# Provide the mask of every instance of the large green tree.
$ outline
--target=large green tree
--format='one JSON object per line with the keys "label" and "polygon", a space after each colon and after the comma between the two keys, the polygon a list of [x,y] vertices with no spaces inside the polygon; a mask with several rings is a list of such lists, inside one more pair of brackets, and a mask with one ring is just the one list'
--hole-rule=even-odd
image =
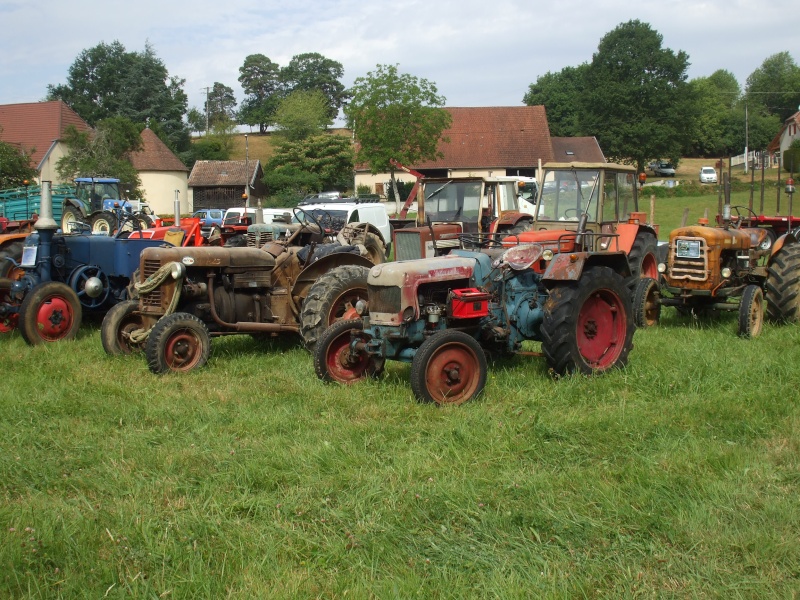
{"label": "large green tree", "polygon": [[800,109],[800,69],[789,52],[780,52],[769,57],[748,77],[746,87],[746,96],[748,104],[748,109],[760,106],[764,108],[767,113],[776,115],[781,123]]}
{"label": "large green tree", "polygon": [[[22,149],[16,146],[6,142],[0,141],[0,189],[23,186],[26,181],[31,182],[37,175],[35,168],[31,164],[31,158],[29,153]],[[2,136],[2,127],[0,127],[0,136]]]}
{"label": "large green tree", "polygon": [[536,82],[530,85],[522,101],[529,106],[543,105],[545,108],[551,135],[561,137],[572,137],[581,135],[579,115],[581,111],[581,101],[586,73],[589,65],[585,63],[576,67],[567,67],[556,73],[549,72],[538,78]]}
{"label": "large green tree", "polygon": [[659,157],[678,159],[689,145],[691,129],[696,121],[692,91],[687,82],[688,55],[682,51],[675,52],[662,46],[662,36],[645,23],[633,19],[617,27],[602,38],[587,70],[580,117],[581,129],[585,134],[596,136],[605,154],[612,159],[635,163],[641,170],[649,159]]}
{"label": "large green tree", "polygon": [[276,129],[276,133],[290,141],[298,141],[319,133],[332,124],[327,100],[323,93],[317,90],[310,91],[295,91],[288,95],[280,104],[274,118]]}
{"label": "large green tree", "polygon": [[98,122],[95,131],[80,132],[73,126],[68,126],[63,139],[70,151],[56,162],[56,168],[60,176],[65,180],[70,180],[74,177],[104,176],[115,177],[130,186],[130,196],[141,197],[141,181],[131,162],[131,153],[142,149],[141,128],[126,117],[111,117]]}
{"label": "large green tree", "polygon": [[354,132],[358,145],[356,160],[361,163],[367,163],[373,173],[390,171],[394,181],[394,166],[389,162],[393,159],[410,166],[423,160],[434,160],[442,155],[438,148],[439,140],[446,140],[442,133],[451,125],[451,114],[444,109],[446,99],[438,93],[435,84],[408,74],[401,74],[396,65],[378,65],[376,70],[356,79],[350,91],[351,101],[344,107],[348,125]]}
{"label": "large green tree", "polygon": [[280,66],[263,54],[253,54],[246,57],[244,63],[239,69],[240,75],[238,79],[246,95],[239,110],[239,121],[244,124],[258,126],[261,133],[266,133],[267,129],[273,122],[273,116],[278,105],[283,96],[283,86],[280,75],[281,71]]}
{"label": "large green tree", "polygon": [[696,120],[691,132],[689,154],[693,156],[708,156],[715,157],[730,153],[734,148],[738,148],[738,131],[743,128],[735,126],[732,118],[740,99],[741,89],[734,75],[724,70],[719,70],[710,76],[693,79],[689,83],[695,102]]}
{"label": "large green tree", "polygon": [[316,90],[322,93],[327,100],[328,110],[328,116],[331,121],[335,119],[348,96],[345,86],[341,82],[344,72],[342,64],[317,53],[305,53],[293,56],[288,65],[281,70],[280,76],[285,91],[312,91]]}
{"label": "large green tree", "polygon": [[237,101],[232,88],[219,82],[215,82],[208,92],[207,99],[207,112],[208,122],[211,128],[217,127],[228,121],[235,121]]}
{"label": "large green tree", "polygon": [[143,52],[128,52],[118,40],[110,44],[102,43],[81,52],[69,68],[66,84],[48,85],[48,100],[61,99],[92,126],[109,117],[124,117],[136,123],[151,123],[154,131],[158,130],[166,144],[176,152],[186,151],[190,144],[189,131],[184,121],[188,100],[183,88],[184,80],[170,75],[165,65],[157,56],[152,46],[147,43]]}
{"label": "large green tree", "polygon": [[266,165],[264,181],[270,194],[282,196],[292,199],[310,192],[316,192],[326,189],[346,189],[352,186],[354,161],[352,145],[348,137],[327,133],[322,133],[297,141],[284,140],[279,142],[275,152]]}

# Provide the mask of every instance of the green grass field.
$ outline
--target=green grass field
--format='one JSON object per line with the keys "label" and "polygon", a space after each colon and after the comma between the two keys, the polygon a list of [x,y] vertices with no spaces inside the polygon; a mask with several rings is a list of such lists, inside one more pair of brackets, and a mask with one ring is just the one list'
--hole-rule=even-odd
{"label": "green grass field", "polygon": [[[800,594],[800,456],[800,326],[766,326],[761,338],[738,339],[735,313],[706,321],[680,317],[666,308],[659,327],[637,331],[627,367],[600,377],[551,377],[542,358],[514,358],[492,364],[484,397],[459,407],[438,408],[413,401],[407,364],[390,363],[383,380],[346,387],[322,384],[314,374],[311,357],[291,338],[266,342],[243,336],[215,339],[208,366],[186,375],[153,376],[141,356],[108,357],[101,347],[98,322],[85,323],[76,341],[28,348],[17,332],[0,336],[0,359],[7,367],[0,403],[0,598],[640,598],[797,598]],[[710,198],[662,199],[655,212],[662,226],[680,217],[688,199],[698,211]]]}

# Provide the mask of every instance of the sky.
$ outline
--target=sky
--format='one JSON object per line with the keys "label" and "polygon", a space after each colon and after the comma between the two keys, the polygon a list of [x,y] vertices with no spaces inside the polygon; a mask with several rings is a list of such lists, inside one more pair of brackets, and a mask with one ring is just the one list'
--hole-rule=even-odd
{"label": "sky", "polygon": [[0,105],[45,100],[48,84],[65,84],[69,67],[82,50],[119,40],[128,51],[142,51],[148,41],[171,75],[184,79],[190,107],[204,107],[205,89],[218,81],[232,88],[240,102],[245,97],[238,81],[239,69],[248,55],[262,53],[283,67],[297,54],[316,52],[343,64],[345,87],[380,64],[398,64],[399,71],[433,82],[450,107],[483,106],[520,106],[529,85],[542,75],[590,61],[602,37],[622,23],[638,18],[663,36],[662,47],[689,54],[688,79],[707,76],[722,68],[732,73],[743,87],[748,76],[772,54],[787,51],[800,64],[800,35],[796,27],[796,0],[744,1],[663,0],[633,3],[628,0],[562,0],[546,3],[527,0],[235,0],[142,0],[122,2],[115,0],[37,0],[0,0]]}

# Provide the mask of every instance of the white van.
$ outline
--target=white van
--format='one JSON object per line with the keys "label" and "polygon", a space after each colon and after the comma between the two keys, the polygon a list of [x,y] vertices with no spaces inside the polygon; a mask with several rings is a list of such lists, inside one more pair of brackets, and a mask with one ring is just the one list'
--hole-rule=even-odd
{"label": "white van", "polygon": [[[262,208],[263,220],[265,224],[276,222],[281,222],[290,223],[292,219],[292,209],[288,208]],[[228,209],[225,213],[223,221],[223,225],[240,225],[245,213],[245,207],[234,207]],[[258,208],[248,208],[247,213],[251,220],[251,224],[255,222],[255,216]]]}

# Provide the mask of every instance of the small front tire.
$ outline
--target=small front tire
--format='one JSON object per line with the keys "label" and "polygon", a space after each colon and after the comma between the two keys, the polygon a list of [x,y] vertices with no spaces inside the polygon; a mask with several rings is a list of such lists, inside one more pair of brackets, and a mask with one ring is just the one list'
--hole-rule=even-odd
{"label": "small front tire", "polygon": [[145,354],[150,371],[156,374],[161,374],[169,372],[187,372],[205,365],[210,355],[210,337],[207,327],[200,319],[188,313],[173,313],[160,319],[152,329],[145,345]]}
{"label": "small front tire", "polygon": [[338,321],[322,333],[313,351],[315,373],[322,381],[350,384],[369,377],[378,377],[383,371],[384,359],[370,356],[366,353],[355,354],[350,351],[350,345],[354,336],[361,336],[366,340],[366,335],[362,333],[363,324],[360,319]]}
{"label": "small front tire", "polygon": [[642,328],[651,327],[657,325],[660,319],[661,308],[660,297],[660,288],[658,282],[654,279],[647,277],[639,280],[634,291],[633,298],[633,308],[634,320],[637,327]]}
{"label": "small front tire", "polygon": [[140,314],[133,314],[139,309],[139,302],[135,300],[127,300],[114,305],[106,314],[101,325],[101,342],[106,353],[110,355],[127,355],[142,352],[145,342],[131,342],[131,333],[137,330],[142,330],[146,328]]}
{"label": "small front tire", "polygon": [[420,402],[459,405],[481,394],[485,386],[488,368],[486,358],[481,346],[473,337],[461,331],[453,330],[444,330],[433,335],[423,342],[413,358],[411,370],[411,385],[414,395]]}
{"label": "small front tire", "polygon": [[30,345],[37,345],[41,343],[75,339],[82,320],[82,308],[76,293],[64,283],[51,281],[38,284],[24,297],[20,307],[18,324],[20,333],[25,341]]}
{"label": "small front tire", "polygon": [[746,287],[741,298],[739,308],[738,331],[739,336],[745,338],[753,338],[759,336],[763,328],[764,310],[763,290],[758,286],[751,284]]}

